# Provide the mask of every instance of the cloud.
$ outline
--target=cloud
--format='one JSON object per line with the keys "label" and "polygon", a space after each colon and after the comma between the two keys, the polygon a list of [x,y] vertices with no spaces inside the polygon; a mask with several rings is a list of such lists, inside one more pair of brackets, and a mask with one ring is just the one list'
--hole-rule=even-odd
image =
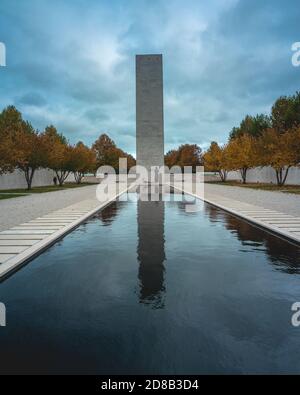
{"label": "cloud", "polygon": [[86,110],[85,114],[84,114],[86,118],[93,122],[96,121],[105,121],[109,120],[109,117],[105,111],[100,107],[96,107]]}
{"label": "cloud", "polygon": [[32,106],[41,107],[45,106],[47,102],[43,96],[38,93],[34,92],[30,92],[26,93],[21,96],[16,97],[15,102],[16,105],[27,105]]}
{"label": "cloud", "polygon": [[2,0],[0,6],[0,36],[7,48],[7,67],[0,70],[0,83],[5,95],[0,95],[0,107],[15,103],[36,128],[43,129],[48,123],[54,123],[74,144],[78,138],[89,144],[102,132],[110,134],[122,148],[130,152],[135,153],[135,53],[164,53],[165,109],[165,130],[166,150],[185,142],[197,143],[205,146],[213,139],[224,143],[232,127],[238,124],[245,115],[269,111],[273,101],[280,95],[294,93],[298,88],[300,70],[291,66],[291,43],[300,40],[298,25],[300,14],[298,0],[291,0],[285,3],[279,0],[219,0],[203,1],[189,0],[157,1],[139,0],[124,1],[68,0],[62,1],[30,0],[23,2],[15,0]]}

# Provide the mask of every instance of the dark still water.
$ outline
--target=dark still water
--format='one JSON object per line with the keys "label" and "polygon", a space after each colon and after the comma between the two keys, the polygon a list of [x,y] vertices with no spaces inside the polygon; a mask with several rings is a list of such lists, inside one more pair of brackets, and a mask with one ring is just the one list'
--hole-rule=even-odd
{"label": "dark still water", "polygon": [[300,373],[300,327],[293,327],[291,323],[293,302],[300,302],[300,252],[299,248],[233,217],[209,205],[205,205],[203,212],[187,213],[184,204],[175,198],[170,202],[141,202],[135,201],[114,203],[77,229],[0,285],[0,301],[7,305],[7,326],[0,329],[0,373],[183,374],[228,373]]}

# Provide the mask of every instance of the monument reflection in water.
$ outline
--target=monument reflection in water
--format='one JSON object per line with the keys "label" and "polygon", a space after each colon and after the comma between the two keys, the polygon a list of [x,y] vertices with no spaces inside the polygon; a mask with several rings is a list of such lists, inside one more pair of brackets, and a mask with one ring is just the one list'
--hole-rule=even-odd
{"label": "monument reflection in water", "polygon": [[165,286],[164,282],[165,268],[164,264],[166,259],[164,246],[165,242],[164,229],[164,201],[149,201],[147,202],[139,200],[137,208],[138,232],[138,248],[137,252],[139,264],[139,272],[138,277],[140,281],[140,303],[150,304],[154,308],[160,308],[164,307],[164,300]]}

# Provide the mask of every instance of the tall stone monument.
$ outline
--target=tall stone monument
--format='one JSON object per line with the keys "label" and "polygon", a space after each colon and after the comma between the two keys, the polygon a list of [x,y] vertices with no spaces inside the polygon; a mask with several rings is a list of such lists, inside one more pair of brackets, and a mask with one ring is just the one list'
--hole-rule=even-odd
{"label": "tall stone monument", "polygon": [[136,143],[137,165],[143,166],[149,171],[153,166],[158,167],[164,166],[164,126],[163,103],[163,74],[162,55],[136,55]]}

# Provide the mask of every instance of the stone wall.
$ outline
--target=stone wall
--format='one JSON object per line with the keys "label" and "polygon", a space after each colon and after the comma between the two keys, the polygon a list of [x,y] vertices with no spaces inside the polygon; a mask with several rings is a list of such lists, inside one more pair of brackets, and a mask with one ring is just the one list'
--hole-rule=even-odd
{"label": "stone wall", "polygon": [[[270,167],[260,168],[250,169],[247,174],[247,182],[251,182],[256,183],[256,182],[265,183],[270,183],[277,184],[275,170]],[[291,185],[300,185],[300,168],[294,167],[290,169],[286,184]],[[228,180],[241,180],[240,172],[229,172],[228,176]]]}
{"label": "stone wall", "polygon": [[[8,173],[0,176],[0,190],[9,189],[23,188],[27,188],[27,184],[23,172],[17,170],[12,173]],[[42,186],[51,185],[53,182],[54,173],[52,170],[43,169],[37,170],[34,176],[33,181],[33,186]]]}

